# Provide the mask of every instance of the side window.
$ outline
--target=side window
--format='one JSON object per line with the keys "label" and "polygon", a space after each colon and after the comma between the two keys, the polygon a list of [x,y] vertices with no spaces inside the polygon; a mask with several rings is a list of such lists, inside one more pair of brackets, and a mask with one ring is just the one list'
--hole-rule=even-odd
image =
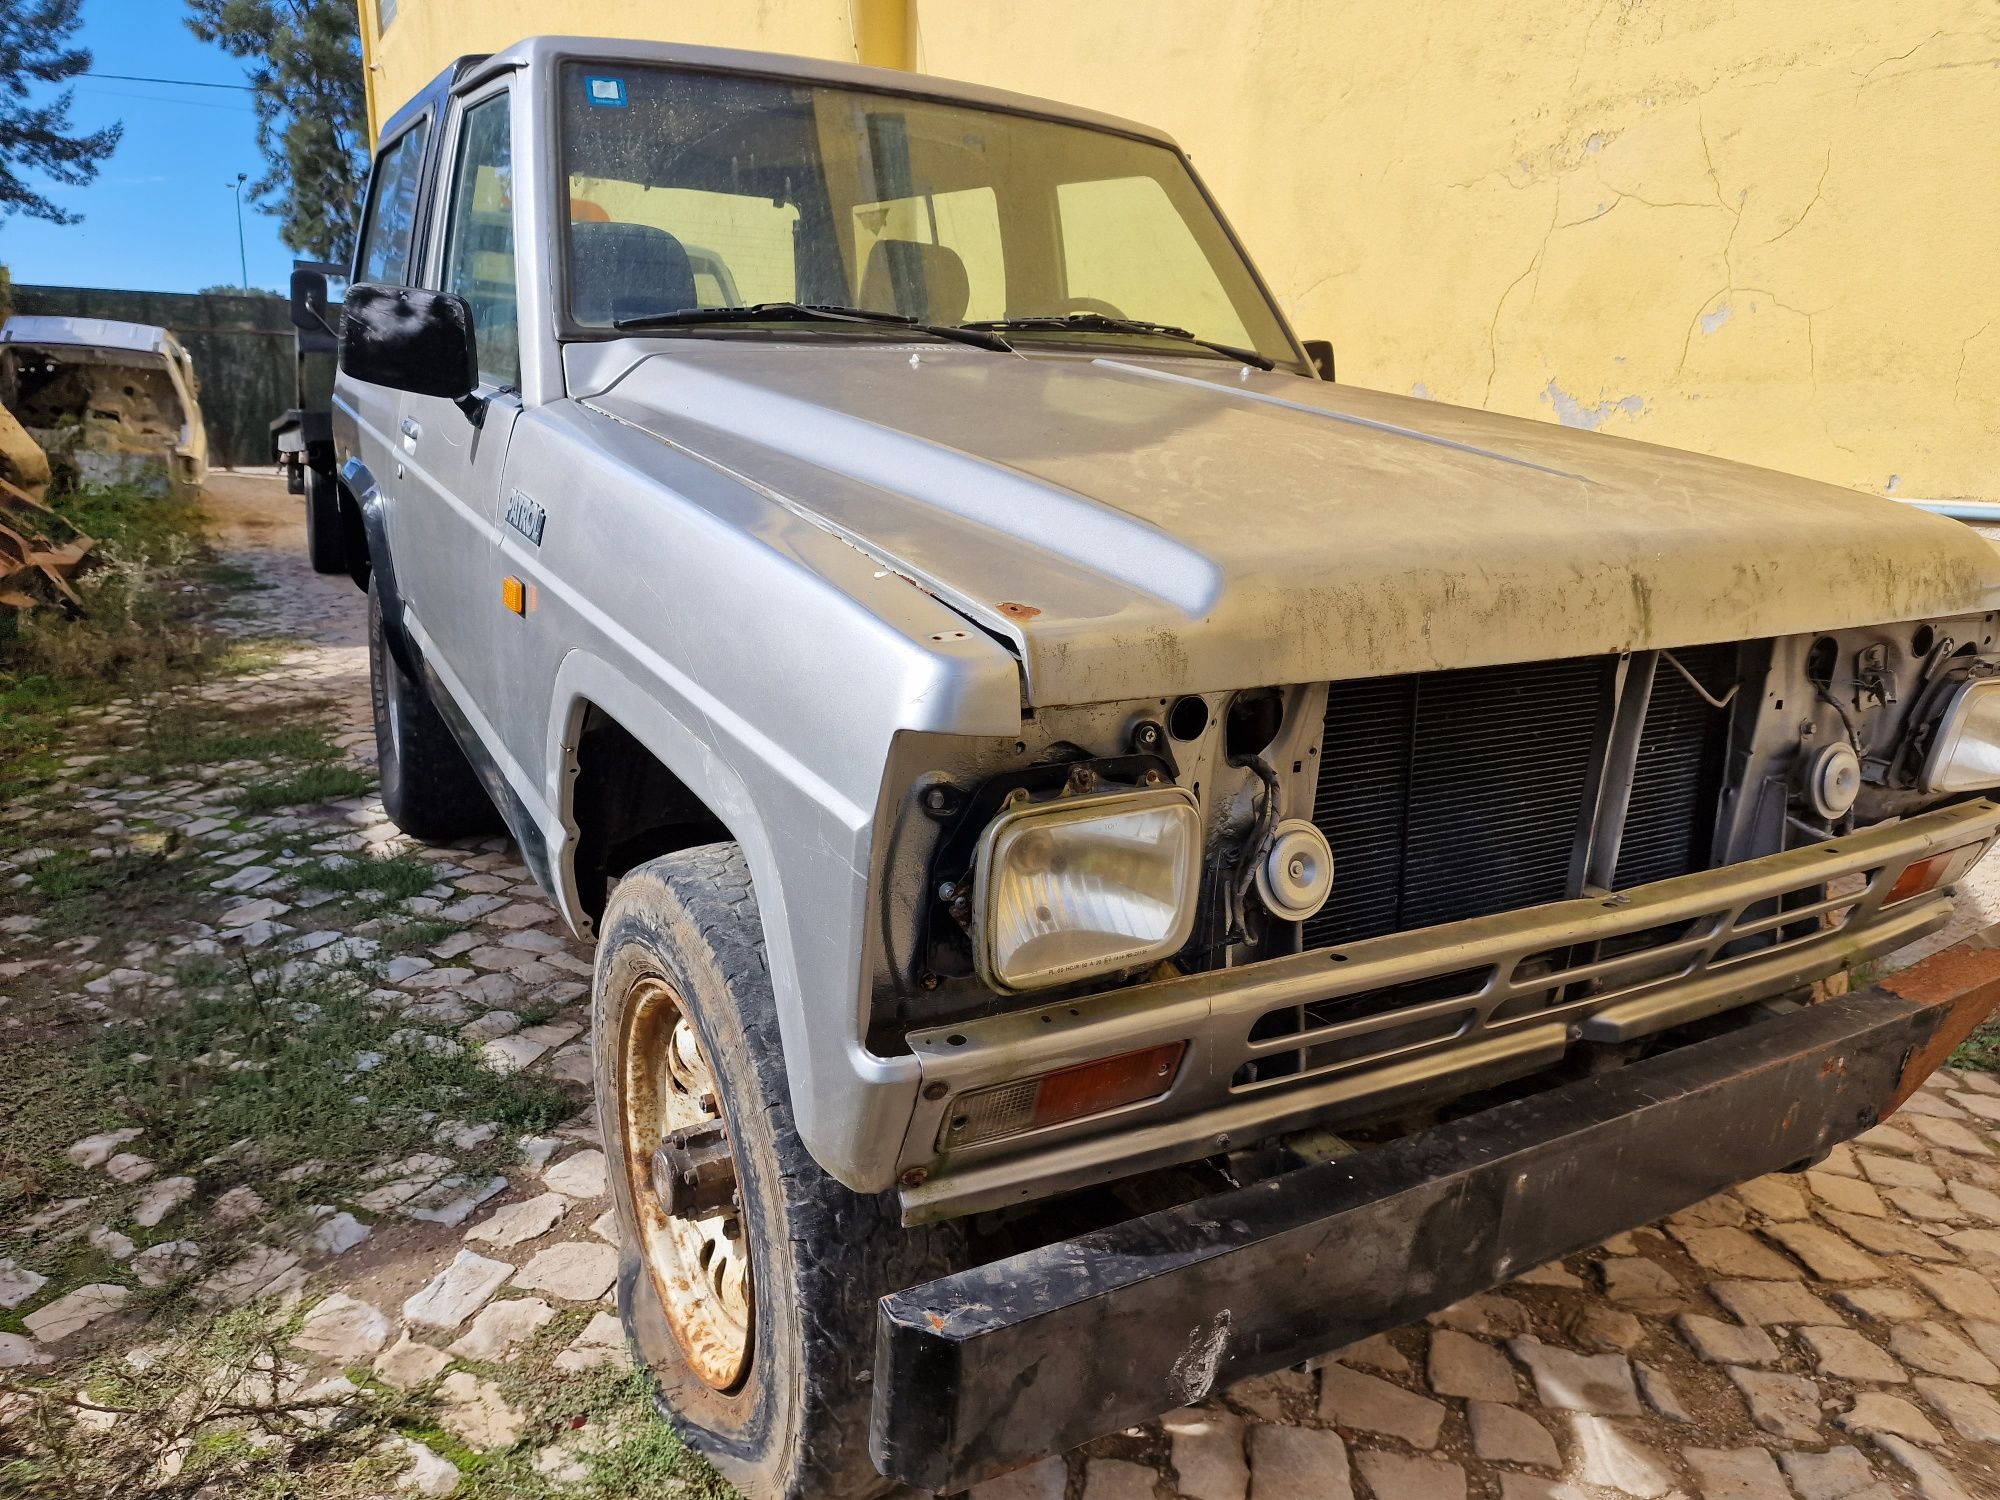
{"label": "side window", "polygon": [[421,166],[429,121],[423,121],[403,134],[379,155],[366,225],[363,230],[356,280],[400,285],[409,282]]}
{"label": "side window", "polygon": [[520,375],[517,289],[512,201],[509,96],[504,90],[466,109],[461,125],[456,156],[441,289],[464,297],[472,308],[480,378],[495,385],[518,386]]}

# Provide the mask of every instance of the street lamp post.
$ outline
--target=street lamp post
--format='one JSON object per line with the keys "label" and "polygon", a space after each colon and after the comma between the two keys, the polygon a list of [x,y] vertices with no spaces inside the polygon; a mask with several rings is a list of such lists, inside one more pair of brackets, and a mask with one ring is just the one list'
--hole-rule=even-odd
{"label": "street lamp post", "polygon": [[231,187],[235,195],[236,216],[239,244],[239,287],[248,291],[247,262],[241,207],[241,191],[247,180],[247,173],[238,172],[234,182],[226,185]]}

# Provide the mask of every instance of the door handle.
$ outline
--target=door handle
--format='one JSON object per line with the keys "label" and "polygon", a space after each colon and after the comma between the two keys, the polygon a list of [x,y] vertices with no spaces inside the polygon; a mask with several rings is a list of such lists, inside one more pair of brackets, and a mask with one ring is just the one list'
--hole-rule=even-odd
{"label": "door handle", "polygon": [[422,427],[415,419],[406,416],[401,419],[400,428],[406,450],[414,451],[417,441],[421,438]]}

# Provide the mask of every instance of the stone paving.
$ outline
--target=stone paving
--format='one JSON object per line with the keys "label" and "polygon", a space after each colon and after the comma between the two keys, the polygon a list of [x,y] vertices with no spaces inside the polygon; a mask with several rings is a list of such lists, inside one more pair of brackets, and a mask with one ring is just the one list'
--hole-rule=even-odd
{"label": "stone paving", "polygon": [[[1316,1365],[1247,1382],[1210,1401],[976,1488],[974,1500],[1433,1500],[1701,1496],[1705,1500],[1990,1500],[2000,1483],[2000,1077],[1942,1073],[1894,1118],[1802,1175],[1765,1178]],[[616,1262],[599,1139],[587,1110],[546,1137],[523,1141],[519,1166],[489,1181],[453,1175],[450,1151],[386,1164],[377,1188],[327,1210],[305,1238],[266,1243],[209,1274],[216,1298],[291,1296],[306,1312],[283,1380],[311,1392],[360,1363],[392,1386],[435,1390],[446,1427],[470,1448],[503,1449],[518,1440],[523,1420],[485,1374],[564,1308],[596,1309],[558,1361],[572,1371],[626,1358],[609,1295]],[[431,1045],[476,1047],[490,1064],[588,1084],[587,951],[568,938],[509,850],[499,845],[415,852],[434,861],[438,884],[406,905],[469,924],[427,952],[379,964],[372,982]],[[68,965],[82,995],[149,983],[188,945],[268,945],[369,963],[366,934],[321,929],[284,872],[310,854],[364,857],[409,847],[369,797],[280,818],[240,818],[215,790],[139,785],[77,765],[75,796],[129,828],[177,820],[182,835],[211,841],[220,880],[212,922],[163,952],[78,952]],[[371,756],[359,594],[306,572],[295,535],[263,532],[237,558],[275,584],[258,624],[308,639],[279,668],[222,688],[237,703],[278,702],[307,688],[339,701],[346,748]],[[29,1367],[117,1313],[132,1287],[97,1283],[52,1296],[34,1273],[0,1262],[0,1308],[28,1308],[26,1335],[0,1334],[0,1363]],[[188,1179],[157,1180],[142,1136],[123,1132],[75,1141],[70,1157],[117,1187],[131,1224],[157,1225],[185,1209]],[[445,1458],[404,1437],[402,1492],[450,1494],[460,1476]],[[171,1240],[122,1262],[141,1286],[200,1256],[198,1242]],[[255,1222],[258,1182],[248,1179],[205,1211]],[[522,1026],[519,1011],[554,1002],[549,1020]],[[559,1473],[567,1456],[552,1446],[537,1463]]]}

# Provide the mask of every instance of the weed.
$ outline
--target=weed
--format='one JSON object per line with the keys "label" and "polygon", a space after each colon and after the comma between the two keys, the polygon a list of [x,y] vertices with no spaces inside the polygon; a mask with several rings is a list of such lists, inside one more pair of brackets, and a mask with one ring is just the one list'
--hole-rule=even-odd
{"label": "weed", "polygon": [[[508,1404],[530,1416],[525,1443],[513,1453],[485,1464],[462,1493],[472,1500],[537,1500],[556,1495],[612,1500],[641,1495],[685,1497],[689,1500],[735,1500],[735,1491],[655,1414],[650,1376],[629,1366],[610,1364],[576,1374],[558,1369],[553,1359],[578,1333],[592,1309],[568,1309],[523,1344],[510,1363],[490,1370]],[[582,1477],[556,1488],[528,1462],[524,1452],[573,1435],[583,1436],[571,1450],[584,1467]]]}
{"label": "weed", "polygon": [[20,1401],[0,1439],[0,1493],[145,1497],[208,1495],[333,1500],[384,1493],[401,1461],[376,1451],[384,1432],[424,1417],[420,1403],[381,1387],[292,1390],[282,1376],[294,1321],[263,1307],[186,1316],[154,1342],[124,1358],[107,1355],[59,1387],[0,1381]]}
{"label": "weed", "polygon": [[17,1225],[34,1204],[71,1196],[94,1185],[60,1153],[69,1142],[108,1125],[118,1114],[91,1068],[71,1049],[46,1041],[11,1045],[5,1068],[0,1070],[0,1225]]}
{"label": "weed", "polygon": [[319,700],[301,700],[281,722],[271,723],[269,714],[223,713],[208,705],[172,705],[146,720],[139,750],[122,758],[122,766],[130,774],[154,776],[180,767],[209,765],[241,760],[311,764],[338,760],[341,752],[329,741],[317,715],[325,706]]}
{"label": "weed", "polygon": [[[435,1122],[439,1116],[499,1126],[493,1147],[463,1159],[455,1170],[482,1171],[501,1163],[515,1134],[544,1130],[574,1112],[575,1102],[554,1082],[490,1071],[468,1050],[430,1046],[399,1017],[371,1001],[368,975],[329,969],[324,977],[285,977],[278,968],[246,966],[226,983],[180,991],[175,1001],[102,1035],[91,1062],[100,1090],[122,1100],[121,1118],[144,1129],[147,1154],[161,1163],[160,1172],[218,1170],[207,1164],[240,1148],[253,1151],[261,1179],[296,1188],[299,1200],[328,1201],[328,1192],[356,1191],[369,1167],[416,1153],[436,1151]],[[143,1031],[143,1051],[134,1051],[133,1030]],[[306,1168],[288,1185],[283,1176],[290,1168]]]}
{"label": "weed", "polygon": [[171,853],[164,843],[159,847],[93,855],[78,847],[62,848],[30,869],[30,888],[38,898],[35,909],[42,919],[44,937],[83,932],[112,925],[129,929],[149,916],[180,905],[192,891],[202,867],[184,854]]}
{"label": "weed", "polygon": [[421,917],[401,922],[384,930],[379,939],[384,954],[412,953],[431,948],[466,928],[466,923],[437,917]]}
{"label": "weed", "polygon": [[385,904],[402,902],[439,883],[439,876],[431,864],[415,856],[404,854],[386,858],[328,860],[316,865],[301,866],[295,873],[303,886],[352,894],[366,894]]}
{"label": "weed", "polygon": [[233,800],[242,811],[252,813],[271,811],[282,808],[317,804],[366,794],[376,785],[371,774],[346,765],[326,763],[308,766],[287,776],[251,783],[241,788]]}
{"label": "weed", "polygon": [[1995,1073],[2000,1073],[2000,1024],[1989,1024],[1975,1032],[1951,1054],[1947,1065],[1958,1069]]}

